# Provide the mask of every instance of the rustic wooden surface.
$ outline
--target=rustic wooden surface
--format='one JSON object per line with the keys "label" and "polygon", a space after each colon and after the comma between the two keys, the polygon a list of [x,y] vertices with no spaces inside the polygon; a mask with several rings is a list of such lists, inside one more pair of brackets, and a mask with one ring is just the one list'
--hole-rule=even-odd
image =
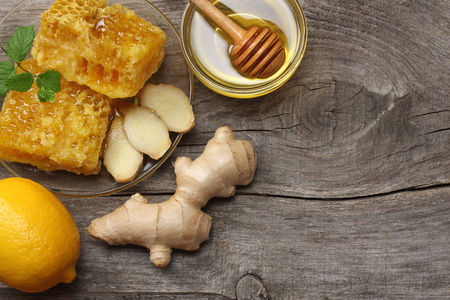
{"label": "rustic wooden surface", "polygon": [[[113,196],[91,199],[61,199],[71,212],[80,230],[82,241],[82,253],[77,267],[78,277],[72,284],[62,284],[40,295],[28,295],[0,285],[0,299],[43,298],[81,299],[450,299],[450,23],[450,3],[446,0],[427,1],[423,0],[396,1],[384,0],[301,0],[309,26],[308,44],[303,62],[292,79],[276,92],[255,100],[236,100],[215,94],[196,80],[194,108],[197,116],[196,127],[186,135],[172,157],[156,174],[129,190]],[[240,138],[249,140],[255,145],[259,164],[254,182],[248,187],[239,188],[232,199],[213,199],[204,210],[214,218],[210,239],[196,252],[174,251],[172,263],[165,269],[158,269],[150,263],[146,249],[132,246],[114,247],[91,241],[86,231],[90,221],[111,211],[120,205],[134,192],[141,192],[152,201],[164,201],[176,189],[172,163],[178,155],[197,157],[218,126],[229,125]],[[186,1],[176,0],[153,1],[178,29]],[[0,18],[18,4],[19,0],[1,1]],[[11,176],[2,168],[0,178]]]}

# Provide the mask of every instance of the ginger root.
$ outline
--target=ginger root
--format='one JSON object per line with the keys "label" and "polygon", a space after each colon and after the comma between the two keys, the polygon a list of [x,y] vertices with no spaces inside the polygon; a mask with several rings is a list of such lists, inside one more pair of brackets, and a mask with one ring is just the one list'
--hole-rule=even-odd
{"label": "ginger root", "polygon": [[203,153],[194,161],[186,157],[178,157],[175,163],[175,168],[177,187],[174,195],[167,202],[148,204],[145,198],[139,194],[135,194],[121,206],[106,216],[93,220],[87,231],[93,239],[100,239],[111,245],[118,245],[133,244],[145,247],[150,251],[150,259],[157,267],[165,267],[170,263],[172,248],[194,251],[198,249],[200,244],[208,238],[211,226],[211,217],[201,210],[212,197],[229,197],[234,196],[236,185],[249,185],[253,179],[257,163],[254,149],[250,142],[243,140],[236,140],[234,132],[229,127],[220,127],[206,146]]}

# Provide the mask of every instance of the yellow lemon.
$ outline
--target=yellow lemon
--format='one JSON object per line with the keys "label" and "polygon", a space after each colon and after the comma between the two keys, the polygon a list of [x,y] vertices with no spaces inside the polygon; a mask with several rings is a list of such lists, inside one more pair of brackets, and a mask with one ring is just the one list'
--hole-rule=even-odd
{"label": "yellow lemon", "polygon": [[80,252],[80,236],[76,225],[70,213],[55,195],[39,184],[31,180],[20,178],[8,178],[0,180],[0,281],[18,290],[31,293],[44,291],[61,282],[68,283],[72,282],[76,276],[75,266],[78,260]]}

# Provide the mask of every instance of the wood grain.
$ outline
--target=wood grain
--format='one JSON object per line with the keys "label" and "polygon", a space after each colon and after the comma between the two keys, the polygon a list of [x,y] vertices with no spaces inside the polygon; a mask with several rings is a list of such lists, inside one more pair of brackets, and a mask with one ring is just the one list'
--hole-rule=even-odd
{"label": "wood grain", "polygon": [[[74,284],[60,285],[38,296],[42,298],[80,299],[450,299],[450,85],[450,47],[449,28],[450,2],[443,0],[429,1],[347,0],[302,0],[309,32],[307,49],[303,61],[294,76],[276,92],[257,99],[245,100],[231,99],[212,92],[196,80],[194,108],[197,117],[195,129],[185,135],[173,155],[156,174],[127,191],[108,197],[84,199],[61,199],[73,215],[82,236],[82,253],[77,268],[78,276]],[[86,230],[91,220],[107,213],[119,206],[134,192],[141,192],[152,202],[164,201],[176,189],[172,163],[176,156],[198,157],[216,129],[225,125],[230,126],[239,138],[251,140],[258,155],[258,167],[254,182],[249,187],[240,187],[232,199],[213,199],[204,210],[214,218],[210,238],[197,252],[174,251],[172,263],[165,269],[158,269],[150,263],[146,249],[133,246],[114,247],[89,240]],[[186,1],[152,1],[178,28]],[[8,288],[0,283],[0,299],[36,298]],[[13,0],[0,4],[1,18],[19,1]],[[10,177],[6,170],[0,168],[0,178]]]}

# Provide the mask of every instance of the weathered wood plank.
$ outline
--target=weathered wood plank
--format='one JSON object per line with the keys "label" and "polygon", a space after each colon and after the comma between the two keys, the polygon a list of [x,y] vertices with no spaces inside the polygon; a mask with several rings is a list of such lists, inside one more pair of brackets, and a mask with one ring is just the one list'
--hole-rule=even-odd
{"label": "weathered wood plank", "polygon": [[82,291],[74,295],[69,295],[65,292],[60,292],[48,293],[41,298],[34,296],[21,294],[17,292],[13,291],[2,293],[2,300],[15,300],[31,298],[36,299],[45,299],[52,298],[50,299],[73,300],[79,299],[90,300],[98,300],[125,299],[130,300],[147,299],[170,300],[223,300],[227,298],[221,296],[211,295],[206,295],[201,293],[183,294],[178,294],[150,293],[143,292],[133,293],[118,293],[106,292],[99,294],[94,294]]}
{"label": "weathered wood plank", "polygon": [[[259,278],[272,299],[346,299],[350,298],[371,299],[425,299],[450,297],[449,283],[450,255],[448,248],[450,241],[450,188],[398,193],[359,200],[337,201],[314,201],[254,195],[238,195],[230,199],[213,199],[204,210],[214,218],[210,239],[197,252],[174,251],[171,264],[165,269],[159,269],[150,263],[146,249],[133,246],[108,246],[104,243],[91,241],[86,231],[91,220],[114,209],[125,201],[127,197],[112,197],[89,199],[63,199],[79,226],[83,248],[77,268],[78,275],[76,281],[69,285],[59,285],[42,296],[90,296],[112,293],[122,296],[168,295],[217,299],[217,297],[235,298],[240,279],[247,274],[252,274]],[[150,196],[149,201],[163,201],[168,196]],[[16,295],[21,294],[1,287],[0,293]]]}
{"label": "weathered wood plank", "polygon": [[[383,95],[375,94],[356,84],[337,82],[329,78],[304,86],[295,77],[277,94],[257,101],[225,100],[217,104],[216,109],[211,110],[207,101],[196,104],[199,126],[186,135],[174,155],[198,156],[218,124],[228,125],[236,131],[239,138],[248,139],[255,145],[259,163],[255,184],[250,188],[249,192],[309,198],[345,198],[371,195],[413,188],[448,184],[450,180],[450,105],[447,98],[425,99],[415,92],[397,99],[393,94]],[[161,190],[174,187],[164,181],[154,181],[142,188]],[[166,165],[157,174],[171,173],[171,165]],[[223,123],[208,122],[223,117]]]}

